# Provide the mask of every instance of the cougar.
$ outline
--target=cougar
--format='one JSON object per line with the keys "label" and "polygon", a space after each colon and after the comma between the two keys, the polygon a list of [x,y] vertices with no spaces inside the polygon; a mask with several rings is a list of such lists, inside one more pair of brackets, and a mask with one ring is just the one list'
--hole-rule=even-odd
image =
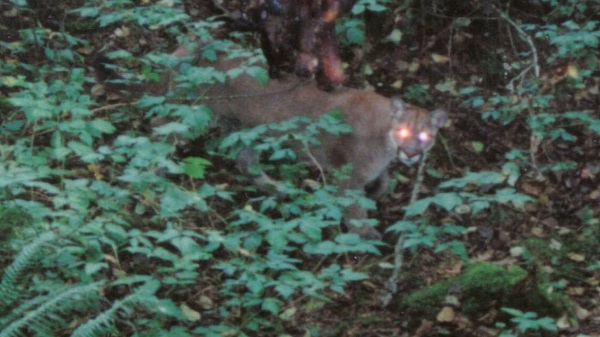
{"label": "cougar", "polygon": [[[285,121],[293,117],[302,116],[314,119],[334,110],[339,110],[347,124],[352,128],[352,132],[338,136],[326,134],[319,135],[320,146],[309,147],[312,162],[316,161],[322,170],[338,169],[351,163],[349,178],[338,183],[339,193],[352,189],[364,191],[367,186],[377,186],[368,196],[372,198],[379,198],[386,192],[389,182],[388,167],[396,158],[406,165],[412,165],[420,159],[423,152],[433,145],[439,129],[445,125],[448,119],[447,113],[442,110],[429,111],[407,103],[398,97],[387,98],[374,92],[344,87],[328,92],[319,89],[315,81],[288,74],[279,79],[272,79],[265,85],[260,84],[256,79],[243,73],[237,77],[212,86],[203,86],[197,91],[215,114],[238,121],[242,128]],[[381,238],[381,234],[372,226],[356,224],[367,217],[367,211],[355,205],[344,210],[344,223],[349,231],[357,233],[363,238],[374,239]],[[261,188],[279,184],[264,172],[250,173],[250,168],[258,163],[259,155],[250,149],[245,149],[238,154],[237,164],[240,170],[252,176],[255,184]],[[180,46],[172,55],[188,59],[196,66],[211,67],[224,71],[240,65],[240,60],[220,60],[214,63],[203,60],[198,52],[189,54],[184,46]],[[167,72],[160,82],[130,89],[140,92],[127,94],[135,96],[145,93],[152,94],[165,93],[173,88],[173,72]],[[111,83],[104,83],[108,90]]]}

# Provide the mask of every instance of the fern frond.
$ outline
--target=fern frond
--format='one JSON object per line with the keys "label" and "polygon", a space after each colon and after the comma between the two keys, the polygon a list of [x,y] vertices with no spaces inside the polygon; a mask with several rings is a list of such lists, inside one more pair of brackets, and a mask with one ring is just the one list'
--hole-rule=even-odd
{"label": "fern frond", "polygon": [[29,244],[22,248],[21,252],[17,254],[12,264],[6,268],[0,284],[0,312],[5,312],[6,308],[12,304],[21,294],[17,291],[22,283],[26,270],[36,263],[42,249],[46,246],[48,242],[55,240],[55,235],[51,232],[46,232]]}
{"label": "fern frond", "polygon": [[158,289],[161,284],[157,281],[149,281],[135,290],[135,292],[120,300],[115,301],[111,308],[101,313],[93,319],[79,326],[71,335],[71,337],[95,337],[102,336],[111,331],[114,327],[115,318],[119,315],[127,316],[131,316],[131,309],[138,307],[142,307],[149,311],[155,311],[160,301],[154,294]]}
{"label": "fern frond", "polygon": [[[95,283],[71,287],[59,292],[46,296],[47,300],[36,309],[29,311],[20,318],[15,320],[0,331],[0,337],[18,337],[25,336],[24,331],[28,329],[36,331],[48,331],[50,327],[58,323],[63,323],[65,315],[75,310],[79,312],[83,312],[94,304],[97,299],[100,289],[105,282],[97,282]],[[32,307],[28,302],[25,305]],[[39,302],[34,299],[32,301]]]}
{"label": "fern frond", "polygon": [[115,303],[111,308],[103,312],[97,316],[93,319],[89,320],[83,324],[78,327],[71,335],[71,337],[92,337],[103,336],[108,335],[114,327],[114,320],[122,306],[121,304]]}
{"label": "fern frond", "polygon": [[49,295],[46,295],[44,296],[38,296],[34,298],[23,303],[16,308],[10,310],[5,316],[0,318],[0,328],[6,326],[12,322],[23,316],[25,313],[30,311],[38,307],[44,303],[53,296]]}

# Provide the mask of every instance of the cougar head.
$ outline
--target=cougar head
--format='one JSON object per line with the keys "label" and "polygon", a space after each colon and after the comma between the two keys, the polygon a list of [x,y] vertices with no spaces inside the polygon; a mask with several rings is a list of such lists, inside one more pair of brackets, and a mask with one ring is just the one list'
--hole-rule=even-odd
{"label": "cougar head", "polygon": [[407,165],[411,165],[419,161],[422,157],[423,153],[435,143],[435,139],[439,129],[448,123],[448,115],[446,111],[442,110],[435,110],[430,112],[426,110],[406,103],[401,99],[397,97],[391,98],[392,118],[392,128],[390,132],[390,137],[397,150],[397,158],[403,163]]}

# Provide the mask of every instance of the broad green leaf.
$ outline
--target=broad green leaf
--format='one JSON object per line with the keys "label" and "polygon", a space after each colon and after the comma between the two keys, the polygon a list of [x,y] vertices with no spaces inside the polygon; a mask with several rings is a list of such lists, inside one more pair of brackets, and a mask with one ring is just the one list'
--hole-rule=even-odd
{"label": "broad green leaf", "polygon": [[286,159],[295,159],[295,154],[291,149],[283,148],[285,149],[280,149],[273,152],[273,154],[269,157],[269,161],[276,161]]}
{"label": "broad green leaf", "polygon": [[276,252],[281,252],[285,248],[288,243],[287,235],[284,231],[280,230],[271,230],[266,233],[265,239],[267,240],[267,241]]}
{"label": "broad green leaf", "polygon": [[407,220],[400,220],[402,221],[398,221],[386,229],[386,232],[408,232],[413,231],[417,228],[418,224],[415,222]]}
{"label": "broad green leaf", "polygon": [[342,277],[344,281],[348,281],[349,282],[365,280],[369,278],[366,274],[359,272],[354,271],[350,269],[345,268],[341,270]]}
{"label": "broad green leaf", "polygon": [[536,200],[524,194],[519,193],[518,194],[514,188],[505,188],[496,192],[494,200],[500,203],[505,204],[512,203],[515,207],[520,207],[524,206],[528,202],[533,202]]}
{"label": "broad green leaf", "polygon": [[245,69],[245,70],[248,74],[258,80],[262,85],[266,85],[269,81],[269,76],[267,70],[261,67],[255,66],[250,66]]}
{"label": "broad green leaf", "polygon": [[463,204],[463,201],[459,194],[450,192],[452,193],[439,193],[431,197],[432,202],[440,206],[449,212],[453,211],[457,207]]}
{"label": "broad green leaf", "polygon": [[107,121],[100,119],[96,119],[91,122],[92,129],[93,128],[96,130],[102,132],[100,133],[112,134],[116,129],[113,125],[113,124]]}
{"label": "broad green leaf", "polygon": [[190,129],[188,125],[176,122],[171,122],[160,126],[156,127],[153,129],[156,134],[160,135],[181,134],[186,132]]}
{"label": "broad green leaf", "polygon": [[211,162],[206,159],[198,157],[187,157],[183,159],[183,172],[192,178],[197,179],[203,179],[205,175],[206,169],[208,166],[212,165]]}
{"label": "broad green leaf", "polygon": [[493,171],[483,171],[481,172],[468,172],[464,177],[452,179],[444,182],[439,185],[440,188],[463,188],[467,185],[472,184],[478,186],[490,184],[494,185],[502,183],[507,178],[503,174]]}
{"label": "broad green leaf", "polygon": [[261,309],[274,315],[277,315],[280,309],[280,305],[279,307],[280,302],[278,299],[270,297],[263,299],[262,302]]}
{"label": "broad green leaf", "polygon": [[406,215],[407,216],[409,217],[417,215],[424,214],[424,213],[431,204],[433,202],[433,198],[424,198],[416,201],[408,206],[405,207]]}
{"label": "broad green leaf", "polygon": [[104,262],[97,263],[93,263],[89,262],[91,263],[86,263],[84,269],[86,274],[89,275],[93,275],[103,269],[107,269],[108,268],[108,264]]}
{"label": "broad green leaf", "polygon": [[334,242],[330,241],[322,241],[315,244],[307,245],[306,244],[304,248],[307,253],[314,254],[320,254],[327,255],[331,254],[335,252],[336,245]]}

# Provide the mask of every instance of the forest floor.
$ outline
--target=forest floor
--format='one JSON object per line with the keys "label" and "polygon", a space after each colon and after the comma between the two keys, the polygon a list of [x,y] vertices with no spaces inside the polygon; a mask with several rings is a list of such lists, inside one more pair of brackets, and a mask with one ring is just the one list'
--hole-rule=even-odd
{"label": "forest floor", "polygon": [[[498,27],[473,20],[471,26],[450,36],[453,17],[428,29],[422,27],[397,43],[382,43],[382,32],[369,33],[382,20],[380,30],[388,34],[391,22],[407,19],[387,13],[372,18],[367,23],[367,43],[360,47],[342,46],[342,55],[349,78],[347,85],[376,91],[387,96],[400,95],[408,101],[431,109],[440,107],[450,112],[451,125],[442,131],[437,144],[428,161],[422,194],[427,195],[444,178],[464,176],[467,172],[498,171],[509,161],[506,154],[516,148],[528,155],[513,188],[537,201],[520,208],[497,206],[476,214],[450,215],[430,209],[428,217],[433,224],[454,223],[468,229],[461,237],[469,262],[454,254],[438,253],[435,247],[424,247],[405,253],[405,261],[394,299],[384,308],[381,299],[390,270],[378,268],[380,262],[392,262],[396,235],[386,235],[387,246],[381,248],[383,258],[347,262],[361,264],[372,271],[371,279],[348,288],[344,294],[329,294],[331,302],[317,310],[304,310],[288,322],[288,331],[302,335],[305,326],[318,327],[322,336],[498,336],[503,329],[493,323],[511,317],[500,308],[513,306],[555,318],[561,336],[600,336],[600,270],[586,268],[600,260],[600,223],[600,137],[577,125],[569,128],[577,141],[567,142],[557,139],[539,142],[527,122],[527,111],[518,113],[513,120],[506,122],[482,117],[489,104],[478,107],[469,106],[459,88],[478,87],[487,101],[497,92],[509,92],[505,87],[516,73],[504,71],[503,52],[510,58],[518,58],[518,48],[527,49],[522,42],[516,47],[509,45],[521,37],[507,22],[498,21]],[[586,80],[586,86],[573,88],[568,79],[578,61],[567,63],[541,65],[539,95],[551,95],[554,99],[552,107],[555,111],[589,110],[598,115],[600,73],[596,72]],[[380,201],[373,216],[381,221],[383,229],[402,218],[403,208],[409,200],[418,169],[398,165],[393,167],[397,185],[392,193]],[[515,280],[501,273],[475,275],[475,285],[455,281],[470,265],[516,267],[525,272]],[[486,277],[497,278],[523,291],[510,294],[505,289],[490,293],[468,287],[494,287]],[[531,299],[532,303],[515,303],[511,296],[521,296],[530,291],[559,292],[565,296]],[[429,296],[424,289],[448,281],[453,285],[445,289],[441,303],[427,303],[440,294]],[[417,292],[423,293],[424,302],[416,302],[427,308],[416,309],[404,300]],[[469,187],[482,194],[489,194],[496,188],[482,180],[481,185]],[[571,164],[568,170],[546,168],[558,162]],[[531,336],[556,335],[535,328],[529,332]],[[479,302],[475,313],[466,308],[472,301]],[[197,14],[200,18],[214,14],[203,8]],[[541,56],[550,53],[540,48]],[[130,44],[135,45],[137,39],[133,36]]]}
{"label": "forest floor", "polygon": [[[519,85],[521,70],[507,70],[506,65],[519,62],[526,64],[531,60],[527,43],[513,26],[513,21],[539,20],[520,12],[521,16],[512,21],[503,21],[501,17],[480,19],[475,15],[458,30],[455,21],[467,17],[447,10],[444,17],[430,14],[411,30],[402,25],[419,20],[407,16],[399,9],[366,17],[366,43],[361,46],[342,45],[342,58],[346,66],[348,85],[378,92],[386,96],[399,95],[409,102],[429,109],[442,108],[450,113],[451,125],[442,131],[428,158],[421,194],[423,198],[439,192],[438,185],[447,179],[461,177],[473,172],[503,172],[509,163],[518,163],[518,174],[509,187],[535,201],[519,207],[498,203],[477,213],[446,212],[440,207],[429,208],[426,217],[433,228],[443,228],[447,224],[459,225],[467,229],[459,237],[467,257],[436,249],[438,245],[457,239],[452,233],[435,233],[434,244],[406,250],[397,290],[388,306],[382,306],[385,285],[389,277],[397,235],[386,234],[381,257],[348,257],[347,263],[369,272],[370,280],[354,283],[342,294],[328,293],[329,303],[310,308],[310,301],[286,323],[288,333],[307,336],[305,326],[318,327],[321,336],[500,336],[502,331],[515,331],[513,325],[503,328],[494,323],[519,316],[501,308],[513,308],[554,318],[559,332],[553,333],[537,328],[513,336],[600,336],[600,136],[580,123],[562,123],[559,129],[568,131],[572,139],[550,136],[558,126],[549,127],[540,132],[532,130],[532,114],[544,114],[543,108],[532,113],[533,99],[552,99],[548,109],[558,115],[571,111],[587,111],[598,119],[600,115],[600,72],[592,71],[579,83],[574,78],[583,61],[576,59],[555,61],[549,45],[538,45],[540,73],[535,79],[539,84],[535,93],[512,91],[506,85]],[[393,164],[394,190],[380,201],[373,217],[379,219],[382,230],[402,218],[416,179],[417,168]],[[136,47],[139,53],[164,39],[149,30],[144,37],[150,43],[139,49],[140,35],[120,36],[119,48]],[[462,186],[462,193],[491,196],[500,189],[492,181]],[[104,31],[90,31],[85,38],[92,42],[91,50],[101,50],[115,30],[113,25]],[[498,92],[512,100],[503,102],[515,111],[512,117],[491,117],[485,112],[493,110]],[[396,26],[406,30],[397,43],[383,42]],[[198,20],[214,14],[214,8],[201,7],[191,11]],[[474,104],[475,97],[463,93],[461,89],[476,87],[483,104]],[[426,240],[428,233],[422,232],[420,239]],[[196,3],[188,1],[190,9]]]}

